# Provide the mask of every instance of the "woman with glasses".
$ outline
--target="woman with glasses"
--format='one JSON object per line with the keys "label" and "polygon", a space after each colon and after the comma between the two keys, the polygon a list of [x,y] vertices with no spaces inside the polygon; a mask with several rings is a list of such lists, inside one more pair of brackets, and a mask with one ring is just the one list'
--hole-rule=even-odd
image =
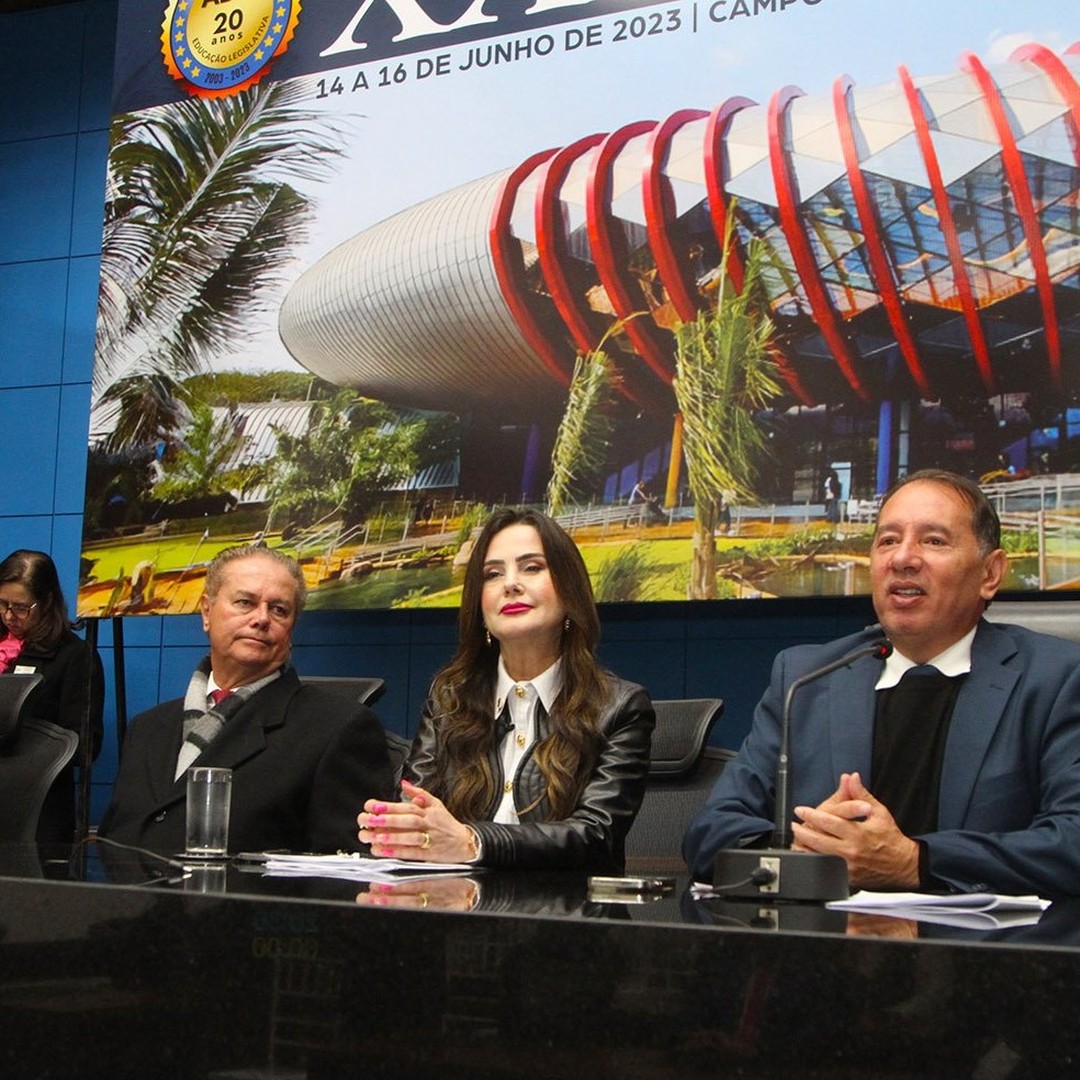
{"label": "woman with glasses", "polygon": [[[40,673],[42,680],[25,703],[24,715],[40,718],[80,733],[84,729],[90,733],[92,756],[96,757],[102,740],[103,680],[100,660],[87,643],[72,631],[56,567],[48,554],[30,550],[15,550],[0,563],[0,617],[4,631],[0,641],[0,673]],[[43,805],[37,840],[71,842],[75,832],[74,764],[69,764],[53,784]],[[81,747],[73,760],[82,760]]]}
{"label": "woman with glasses", "polygon": [[655,712],[645,689],[603,670],[596,660],[599,620],[586,567],[574,542],[553,519],[533,510],[504,509],[495,513],[480,531],[465,573],[456,655],[435,679],[402,779],[403,802],[368,800],[359,816],[360,838],[377,855],[424,861],[467,862],[495,868],[569,868],[608,872],[623,870],[625,838],[644,795]]}

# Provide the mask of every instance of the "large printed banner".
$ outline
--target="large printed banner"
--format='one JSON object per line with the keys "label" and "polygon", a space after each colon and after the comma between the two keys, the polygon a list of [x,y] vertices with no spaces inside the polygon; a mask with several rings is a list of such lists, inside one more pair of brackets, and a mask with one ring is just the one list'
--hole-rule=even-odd
{"label": "large printed banner", "polygon": [[869,536],[879,496],[895,478],[920,467],[950,467],[983,483],[1003,517],[1012,589],[1076,588],[1080,573],[1080,27],[1075,1],[870,0],[120,0],[78,613],[96,615],[194,611],[210,558],[236,542],[279,546],[301,559],[317,607],[455,606],[470,535],[494,505],[523,502],[548,509],[575,535],[602,602],[866,593]]}

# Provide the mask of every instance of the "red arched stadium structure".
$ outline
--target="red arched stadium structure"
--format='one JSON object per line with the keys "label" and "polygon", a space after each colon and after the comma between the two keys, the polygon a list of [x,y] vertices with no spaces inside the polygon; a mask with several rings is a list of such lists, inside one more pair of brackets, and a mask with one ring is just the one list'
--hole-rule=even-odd
{"label": "red arched stadium structure", "polygon": [[709,109],[683,109],[661,120],[642,120],[536,153],[520,164],[403,211],[341,244],[300,278],[280,311],[281,338],[298,361],[323,378],[391,403],[476,414],[509,409],[549,433],[564,401],[576,354],[595,349],[619,320],[625,320],[606,345],[617,361],[629,413],[669,419],[673,411],[674,328],[715,302],[727,217],[734,214],[730,280],[740,283],[740,253],[752,236],[769,246],[767,286],[786,398],[777,410],[826,408],[873,419],[873,485],[879,488],[905,463],[896,432],[920,403],[1031,394],[1065,405],[1077,384],[1080,329],[1080,55],[1079,42],[1060,54],[1035,44],[1020,47],[1005,63],[989,64],[966,52],[953,73],[920,77],[901,66],[892,82],[863,88],[844,75],[819,95],[782,86],[764,102],[728,96]]}

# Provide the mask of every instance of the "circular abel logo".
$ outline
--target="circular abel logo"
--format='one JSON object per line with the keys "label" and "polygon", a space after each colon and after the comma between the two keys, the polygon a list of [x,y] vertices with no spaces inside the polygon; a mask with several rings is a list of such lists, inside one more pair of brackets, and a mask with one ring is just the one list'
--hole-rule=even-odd
{"label": "circular abel logo", "polygon": [[294,34],[300,12],[300,0],[171,0],[167,7],[162,36],[163,54],[167,70],[194,94],[206,97],[230,95],[259,81],[266,74],[272,59],[285,52]]}

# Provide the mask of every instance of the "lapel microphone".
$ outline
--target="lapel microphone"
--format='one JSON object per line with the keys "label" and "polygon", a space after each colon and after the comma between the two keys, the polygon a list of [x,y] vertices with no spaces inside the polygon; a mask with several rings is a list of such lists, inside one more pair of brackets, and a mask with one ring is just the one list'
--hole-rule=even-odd
{"label": "lapel microphone", "polygon": [[497,719],[497,729],[498,739],[500,740],[514,730],[514,724],[510,717],[509,701],[504,703],[503,708]]}

